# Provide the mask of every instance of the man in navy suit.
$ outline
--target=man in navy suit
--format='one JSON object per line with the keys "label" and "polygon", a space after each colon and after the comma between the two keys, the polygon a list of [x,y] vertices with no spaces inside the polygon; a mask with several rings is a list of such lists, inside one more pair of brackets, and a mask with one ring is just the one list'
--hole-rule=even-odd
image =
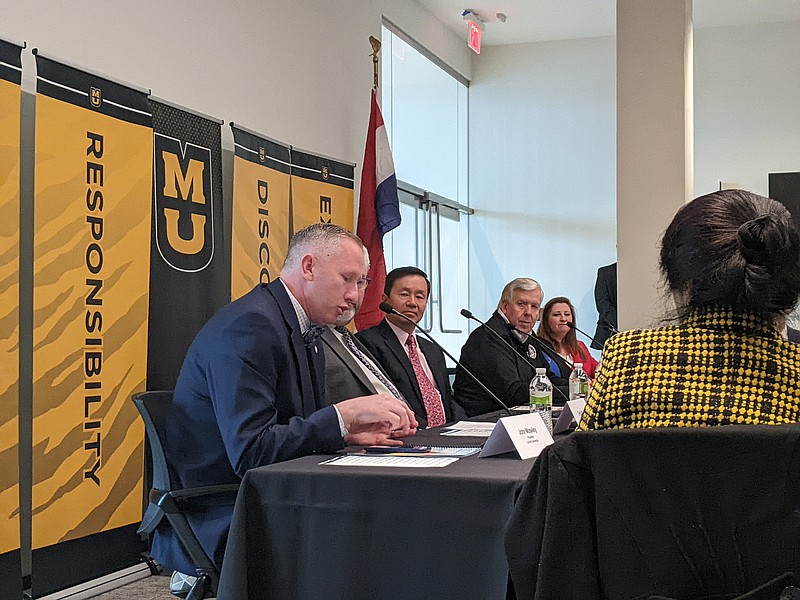
{"label": "man in navy suit", "polygon": [[[416,335],[414,325],[408,321],[395,315],[388,315],[378,325],[360,332],[356,336],[380,363],[384,370],[412,408],[421,427],[433,427],[462,418],[466,415],[461,408],[453,399],[443,352],[429,341]],[[425,272],[415,267],[400,267],[387,274],[383,297],[384,301],[416,323],[422,319],[430,293],[430,283]]]}
{"label": "man in navy suit", "polygon": [[[417,422],[407,405],[393,397],[379,394],[355,398],[327,406],[324,400],[324,357],[315,335],[320,326],[329,325],[356,304],[360,289],[367,285],[361,240],[345,229],[331,224],[314,224],[293,236],[279,280],[260,286],[220,310],[198,334],[189,349],[176,385],[166,446],[168,457],[186,457],[173,465],[177,486],[185,487],[238,482],[248,469],[310,454],[336,451],[348,445],[402,445],[400,438],[415,433]],[[191,524],[207,554],[220,566],[233,508],[217,506],[189,516]],[[162,565],[187,574],[195,570],[166,522],[156,532],[151,555]]]}

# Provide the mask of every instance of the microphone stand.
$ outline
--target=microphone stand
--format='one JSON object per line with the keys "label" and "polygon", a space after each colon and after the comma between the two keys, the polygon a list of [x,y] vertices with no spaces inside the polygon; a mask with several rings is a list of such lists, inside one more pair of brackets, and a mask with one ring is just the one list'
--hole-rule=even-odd
{"label": "microphone stand", "polygon": [[573,329],[588,338],[594,344],[602,346],[599,342],[596,341],[594,337],[588,334],[580,329],[571,322],[567,322],[567,326],[571,329]]}
{"label": "microphone stand", "polygon": [[411,319],[393,308],[390,304],[383,302],[379,307],[383,312],[397,316],[409,322],[430,341],[435,345],[455,363],[459,367],[473,379],[508,416],[513,416],[508,406],[501,400],[472,373],[457,360],[439,343],[415,322]]}
{"label": "microphone stand", "polygon": [[611,323],[608,319],[604,318],[602,318],[602,322],[611,330],[612,334],[616,334],[620,332],[618,328]]}
{"label": "microphone stand", "polygon": [[[515,348],[505,339],[498,333],[484,322],[479,319],[470,311],[466,309],[462,309],[460,314],[464,317],[478,322],[483,325],[511,350],[531,367],[535,371],[537,368],[529,359]],[[513,327],[513,329],[528,336],[532,341],[535,340],[545,345],[545,342],[532,334],[527,334]],[[557,391],[566,402],[568,398],[559,387],[553,384],[553,389]]]}

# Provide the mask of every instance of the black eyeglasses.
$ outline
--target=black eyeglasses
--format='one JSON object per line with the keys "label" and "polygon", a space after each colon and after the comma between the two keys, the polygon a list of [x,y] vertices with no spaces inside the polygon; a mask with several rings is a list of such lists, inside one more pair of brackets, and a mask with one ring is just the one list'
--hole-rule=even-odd
{"label": "black eyeglasses", "polygon": [[372,280],[369,278],[364,277],[357,280],[356,284],[358,289],[360,290],[364,290],[370,284]]}

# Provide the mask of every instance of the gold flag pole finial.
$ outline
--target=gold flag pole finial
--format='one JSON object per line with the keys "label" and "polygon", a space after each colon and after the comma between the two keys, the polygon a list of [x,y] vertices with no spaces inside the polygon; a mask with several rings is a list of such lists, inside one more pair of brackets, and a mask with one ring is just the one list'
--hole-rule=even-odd
{"label": "gold flag pole finial", "polygon": [[381,48],[381,41],[374,37],[375,36],[369,35],[369,41],[373,50],[371,54],[373,60],[374,74],[374,87],[378,89],[379,83],[379,78],[378,65],[379,63],[378,54]]}

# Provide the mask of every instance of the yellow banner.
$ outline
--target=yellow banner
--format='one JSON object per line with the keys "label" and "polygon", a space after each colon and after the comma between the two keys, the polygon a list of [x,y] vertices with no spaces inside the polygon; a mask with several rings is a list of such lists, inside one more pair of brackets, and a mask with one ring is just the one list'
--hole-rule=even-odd
{"label": "yellow banner", "polygon": [[[34,549],[139,522],[142,512],[143,428],[130,396],[145,389],[151,231],[153,128],[104,114],[102,108],[119,111],[119,103],[105,102],[105,91],[94,84],[88,97],[92,107],[55,99],[41,93],[37,94],[34,230],[33,431],[32,543]],[[44,89],[68,95],[64,88],[48,88],[45,81]],[[134,110],[141,120],[144,111]]]}
{"label": "yellow banner", "polygon": [[18,456],[19,408],[18,379],[19,351],[19,282],[20,142],[20,85],[0,79],[0,554],[20,548],[19,513],[19,463]]}
{"label": "yellow banner", "polygon": [[231,277],[231,300],[236,299],[248,292],[259,283],[268,283],[278,277],[285,258],[289,240],[289,196],[290,182],[289,147],[256,136],[233,126],[235,149],[233,187]]}
{"label": "yellow banner", "polygon": [[325,222],[334,223],[354,231],[354,206],[353,177],[354,169],[352,165],[293,149],[292,154],[292,171],[291,190],[293,217],[293,233],[313,223]]}

